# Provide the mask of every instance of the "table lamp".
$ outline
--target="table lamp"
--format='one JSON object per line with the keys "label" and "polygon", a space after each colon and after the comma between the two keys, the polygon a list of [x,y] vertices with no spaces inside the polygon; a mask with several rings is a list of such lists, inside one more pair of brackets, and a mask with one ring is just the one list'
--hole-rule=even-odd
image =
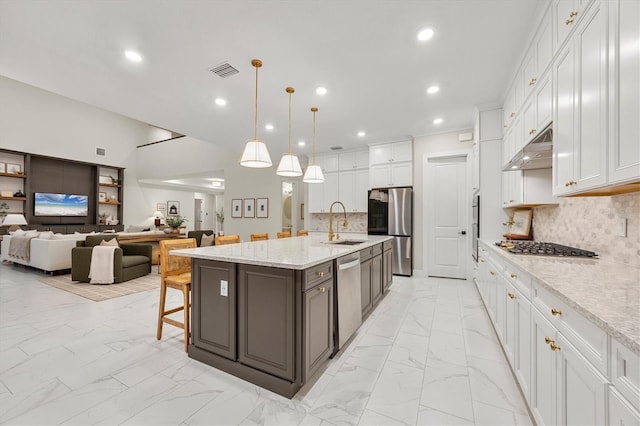
{"label": "table lamp", "polygon": [[21,225],[27,225],[27,222],[23,214],[7,214],[1,226],[9,226],[8,232],[13,232],[19,229]]}
{"label": "table lamp", "polygon": [[157,227],[161,225],[161,219],[165,217],[163,215],[160,211],[156,211],[154,214],[155,218],[154,225]]}

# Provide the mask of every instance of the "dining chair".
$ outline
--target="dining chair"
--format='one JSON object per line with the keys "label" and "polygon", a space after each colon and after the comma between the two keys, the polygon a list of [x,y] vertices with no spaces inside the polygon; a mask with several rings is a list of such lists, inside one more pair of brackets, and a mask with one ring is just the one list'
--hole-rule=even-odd
{"label": "dining chair", "polygon": [[[184,348],[186,353],[188,348],[190,329],[190,306],[191,270],[191,258],[173,255],[169,254],[172,250],[192,248],[197,248],[197,243],[195,238],[188,239],[179,239],[163,240],[159,241],[161,280],[160,298],[157,331],[157,340],[161,340],[164,322],[165,323],[184,329]],[[183,305],[165,311],[167,288],[171,288],[179,290],[183,293]],[[184,319],[182,323],[167,316],[180,311],[184,311]]]}
{"label": "dining chair", "polygon": [[283,232],[279,232],[277,233],[277,237],[278,239],[283,238],[287,238],[291,237],[291,233],[290,231],[287,231]]}
{"label": "dining chair", "polygon": [[251,241],[269,240],[269,234],[267,233],[256,233],[250,235]]}
{"label": "dining chair", "polygon": [[226,236],[220,236],[216,237],[215,241],[215,245],[222,245],[239,243],[241,242],[240,237],[239,235],[230,235]]}
{"label": "dining chair", "polygon": [[309,231],[307,230],[298,230],[296,235],[299,236],[307,236],[309,235]]}

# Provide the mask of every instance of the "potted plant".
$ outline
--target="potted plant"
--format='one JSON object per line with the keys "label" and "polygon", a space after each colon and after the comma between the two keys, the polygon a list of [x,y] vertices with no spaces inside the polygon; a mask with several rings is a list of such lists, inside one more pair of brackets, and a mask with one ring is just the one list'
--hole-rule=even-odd
{"label": "potted plant", "polygon": [[216,216],[217,220],[220,225],[220,229],[218,230],[218,234],[220,235],[224,235],[223,225],[225,217],[224,216],[224,211],[222,207],[220,210],[216,212]]}
{"label": "potted plant", "polygon": [[180,233],[179,229],[187,220],[186,218],[180,215],[177,215],[173,216],[168,216],[166,219],[166,224],[171,228],[171,232],[174,233]]}
{"label": "potted plant", "polygon": [[4,202],[3,202],[1,203],[0,204],[0,221],[7,215],[7,211],[8,213],[10,207],[8,203]]}
{"label": "potted plant", "polygon": [[107,224],[107,220],[109,216],[107,213],[100,213],[99,216],[99,223],[102,224]]}

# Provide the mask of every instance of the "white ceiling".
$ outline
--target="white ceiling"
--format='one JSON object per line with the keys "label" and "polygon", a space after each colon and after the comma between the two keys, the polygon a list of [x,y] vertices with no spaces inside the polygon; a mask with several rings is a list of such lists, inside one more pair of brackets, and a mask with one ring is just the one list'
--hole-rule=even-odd
{"label": "white ceiling", "polygon": [[[474,105],[500,103],[531,29],[532,17],[543,2],[538,0],[296,0],[170,1],[166,0],[64,1],[0,0],[0,74],[38,87],[164,128],[241,152],[244,142],[253,136],[254,69],[250,63],[252,58],[260,58],[258,136],[267,142],[275,165],[287,147],[287,86],[293,86],[293,140],[307,140],[305,149],[294,145],[294,151],[310,155],[311,106],[318,106],[317,121],[318,152],[328,151],[330,146],[340,145],[346,148],[472,127],[472,112]],[[239,70],[239,74],[223,79],[208,70],[226,60]],[[423,27],[432,27],[436,34],[429,42],[417,42],[416,32]],[[138,65],[124,58],[125,49],[138,50],[145,59]],[[429,97],[424,90],[433,83],[440,86],[440,93]],[[316,95],[314,89],[321,84],[330,91],[323,97]],[[216,106],[213,100],[220,95],[228,101],[227,107]],[[263,129],[267,121],[276,127],[272,132]],[[367,132],[365,139],[355,136],[360,129]],[[436,116],[444,119],[441,125],[431,123]]]}

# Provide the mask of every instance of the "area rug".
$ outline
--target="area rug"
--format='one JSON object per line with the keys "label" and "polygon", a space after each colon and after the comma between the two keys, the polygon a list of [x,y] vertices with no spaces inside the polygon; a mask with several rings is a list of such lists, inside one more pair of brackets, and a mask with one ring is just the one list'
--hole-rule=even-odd
{"label": "area rug", "polygon": [[86,283],[82,283],[71,280],[71,274],[55,276],[44,277],[37,279],[41,282],[48,285],[80,296],[97,302],[154,289],[159,289],[160,285],[160,275],[153,272],[145,276],[132,280],[117,284],[103,285],[97,285]]}

